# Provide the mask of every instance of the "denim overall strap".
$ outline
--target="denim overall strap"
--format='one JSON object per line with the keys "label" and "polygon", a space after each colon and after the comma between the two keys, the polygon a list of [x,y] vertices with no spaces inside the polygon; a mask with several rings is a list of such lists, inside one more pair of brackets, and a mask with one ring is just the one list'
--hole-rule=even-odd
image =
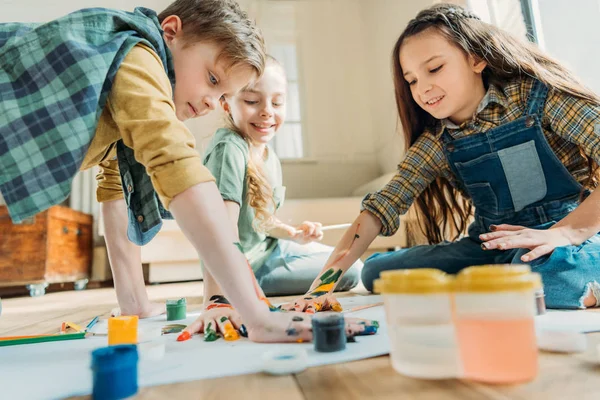
{"label": "denim overall strap", "polygon": [[542,115],[548,93],[548,89],[546,85],[542,82],[538,80],[535,80],[528,99],[526,109],[526,115]]}

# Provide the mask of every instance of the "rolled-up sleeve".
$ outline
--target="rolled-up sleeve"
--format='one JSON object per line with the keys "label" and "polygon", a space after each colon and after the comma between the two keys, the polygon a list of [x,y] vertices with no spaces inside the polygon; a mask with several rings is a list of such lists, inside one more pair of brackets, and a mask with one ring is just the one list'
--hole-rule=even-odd
{"label": "rolled-up sleeve", "polygon": [[101,162],[99,165],[99,172],[96,176],[97,184],[97,188],[96,193],[97,201],[101,203],[109,201],[118,200],[123,198],[123,193],[120,174],[118,165],[118,161],[115,159]]}
{"label": "rolled-up sleeve", "polygon": [[195,138],[184,124],[177,118],[173,101],[171,85],[158,56],[146,46],[135,46],[122,63],[115,77],[107,104],[118,127],[125,145],[133,149],[136,160],[144,166],[161,201],[167,210],[172,198],[196,184],[215,180],[210,172],[203,164],[200,156],[196,149]]}

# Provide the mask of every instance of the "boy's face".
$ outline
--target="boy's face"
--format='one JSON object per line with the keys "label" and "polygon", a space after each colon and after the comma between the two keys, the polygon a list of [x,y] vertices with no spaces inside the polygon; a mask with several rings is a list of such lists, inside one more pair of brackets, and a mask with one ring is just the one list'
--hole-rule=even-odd
{"label": "boy's face", "polygon": [[246,87],[231,98],[227,97],[223,104],[225,111],[230,113],[235,126],[249,137],[253,143],[264,144],[271,140],[285,120],[286,110],[285,106],[287,86],[286,78],[279,65],[272,63],[268,64],[262,77],[255,83]]}
{"label": "boy's face", "polygon": [[464,52],[455,45],[450,42],[435,29],[429,29],[408,38],[402,44],[399,57],[405,80],[408,84],[415,102],[423,109],[437,119],[449,118],[455,123],[459,124],[472,117],[485,93],[481,73],[486,66],[485,62],[476,62],[472,56],[466,56]]}
{"label": "boy's face", "polygon": [[166,18],[162,23],[165,41],[172,54],[176,82],[174,92],[174,100],[177,118],[182,121],[206,115],[217,107],[222,96],[232,95],[255,78],[255,73],[250,67],[238,66],[227,69],[227,63],[223,58],[219,59],[222,50],[216,45],[210,42],[200,42],[188,44],[183,40],[183,31],[178,17],[172,16]]}

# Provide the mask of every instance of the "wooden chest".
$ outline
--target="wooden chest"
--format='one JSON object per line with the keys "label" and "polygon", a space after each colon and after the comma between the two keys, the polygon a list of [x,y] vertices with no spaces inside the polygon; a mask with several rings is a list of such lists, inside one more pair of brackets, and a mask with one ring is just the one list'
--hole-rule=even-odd
{"label": "wooden chest", "polygon": [[93,217],[66,207],[55,206],[37,215],[30,220],[21,224],[12,224],[6,206],[0,206],[0,286],[15,286],[23,284],[40,283],[57,283],[72,282],[88,278],[92,262],[93,242],[92,226],[93,222]]}

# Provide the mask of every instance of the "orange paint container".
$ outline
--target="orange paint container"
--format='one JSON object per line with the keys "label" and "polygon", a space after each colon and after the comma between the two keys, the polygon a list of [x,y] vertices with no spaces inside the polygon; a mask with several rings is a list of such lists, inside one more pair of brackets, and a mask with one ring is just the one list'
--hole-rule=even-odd
{"label": "orange paint container", "polygon": [[137,344],[138,340],[138,316],[120,316],[118,317],[112,317],[108,319],[108,346],[126,344]]}
{"label": "orange paint container", "polygon": [[536,313],[535,292],[542,285],[539,275],[531,272],[527,265],[491,265],[470,267],[458,273],[455,283],[455,321],[460,352],[465,380],[502,384],[526,382],[534,379],[538,372],[538,355],[534,321]]}

